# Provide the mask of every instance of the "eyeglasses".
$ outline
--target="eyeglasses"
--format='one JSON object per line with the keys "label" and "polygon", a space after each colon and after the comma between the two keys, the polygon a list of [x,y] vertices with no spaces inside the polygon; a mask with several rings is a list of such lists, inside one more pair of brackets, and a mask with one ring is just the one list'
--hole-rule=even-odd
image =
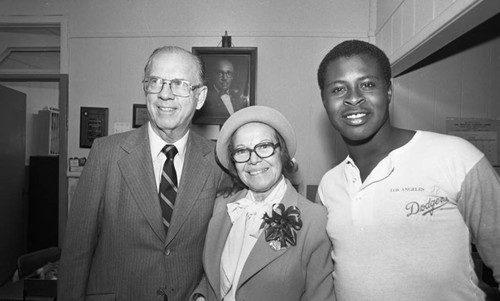
{"label": "eyeglasses", "polygon": [[185,80],[177,79],[168,80],[158,77],[152,76],[148,78],[143,80],[144,88],[145,92],[151,94],[156,94],[161,92],[165,84],[169,85],[170,88],[173,94],[177,96],[184,97],[189,96],[192,91],[204,85],[202,84],[197,85],[193,87],[190,82]]}
{"label": "eyeglasses", "polygon": [[223,78],[225,76],[228,78],[232,78],[233,76],[233,72],[229,71],[226,72],[220,71],[216,73],[218,74],[216,75],[220,78]]}
{"label": "eyeglasses", "polygon": [[230,155],[233,161],[237,163],[244,163],[249,161],[251,157],[251,153],[254,152],[258,157],[262,159],[270,157],[275,153],[276,148],[280,147],[280,143],[264,142],[255,145],[253,149],[247,148],[241,148],[233,150]]}

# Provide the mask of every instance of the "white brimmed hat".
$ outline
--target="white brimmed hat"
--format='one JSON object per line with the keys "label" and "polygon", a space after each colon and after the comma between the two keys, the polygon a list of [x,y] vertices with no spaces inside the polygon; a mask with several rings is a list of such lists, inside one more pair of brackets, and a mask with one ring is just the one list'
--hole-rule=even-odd
{"label": "white brimmed hat", "polygon": [[218,160],[223,167],[230,171],[234,171],[229,152],[228,147],[231,137],[235,131],[245,124],[253,122],[258,122],[266,124],[275,129],[281,136],[284,140],[291,159],[294,157],[297,148],[296,138],[295,133],[291,125],[284,115],[272,108],[263,106],[250,106],[237,111],[228,118],[223,125],[218,137],[216,148],[216,153]]}

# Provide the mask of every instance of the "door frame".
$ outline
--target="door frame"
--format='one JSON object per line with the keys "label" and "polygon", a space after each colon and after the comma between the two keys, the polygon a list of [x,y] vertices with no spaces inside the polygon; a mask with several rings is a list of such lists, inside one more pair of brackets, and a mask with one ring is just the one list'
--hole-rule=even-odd
{"label": "door frame", "polygon": [[16,15],[4,15],[0,17],[0,27],[17,27],[21,26],[30,27],[60,26],[60,68],[59,73],[14,73],[15,71],[7,73],[0,73],[0,80],[6,82],[26,82],[30,81],[47,82],[59,82],[59,106],[60,114],[59,127],[60,131],[59,144],[60,155],[59,156],[59,187],[58,238],[59,246],[62,246],[65,230],[68,213],[68,177],[67,179],[68,151],[67,139],[68,131],[68,85],[69,62],[68,39],[68,20],[66,16]]}
{"label": "door frame", "polygon": [[68,207],[68,181],[67,174],[68,166],[67,153],[68,149],[67,145],[68,125],[68,74],[0,74],[0,81],[5,82],[59,82],[59,130],[59,170],[58,174],[59,184],[58,194],[59,198],[58,223],[58,237],[59,245],[61,246],[64,235],[64,231],[67,219]]}

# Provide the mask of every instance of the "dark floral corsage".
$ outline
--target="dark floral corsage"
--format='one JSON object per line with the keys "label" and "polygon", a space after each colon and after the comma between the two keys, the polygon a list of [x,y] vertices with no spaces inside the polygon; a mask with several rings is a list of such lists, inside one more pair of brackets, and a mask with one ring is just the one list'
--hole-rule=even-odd
{"label": "dark floral corsage", "polygon": [[287,243],[292,246],[296,246],[297,233],[302,227],[302,221],[300,215],[300,210],[295,206],[291,206],[285,209],[284,204],[280,203],[278,204],[273,204],[272,209],[271,216],[266,212],[263,217],[263,221],[260,228],[265,230],[265,238],[273,250],[278,251],[287,247]]}

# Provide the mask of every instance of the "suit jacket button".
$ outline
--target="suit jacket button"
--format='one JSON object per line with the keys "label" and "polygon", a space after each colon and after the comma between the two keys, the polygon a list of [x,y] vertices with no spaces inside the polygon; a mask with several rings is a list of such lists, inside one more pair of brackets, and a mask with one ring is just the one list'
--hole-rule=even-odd
{"label": "suit jacket button", "polygon": [[164,252],[165,255],[168,256],[170,255],[170,249],[166,249]]}
{"label": "suit jacket button", "polygon": [[166,295],[165,292],[164,288],[162,287],[161,287],[157,289],[156,294],[158,296],[164,297]]}

